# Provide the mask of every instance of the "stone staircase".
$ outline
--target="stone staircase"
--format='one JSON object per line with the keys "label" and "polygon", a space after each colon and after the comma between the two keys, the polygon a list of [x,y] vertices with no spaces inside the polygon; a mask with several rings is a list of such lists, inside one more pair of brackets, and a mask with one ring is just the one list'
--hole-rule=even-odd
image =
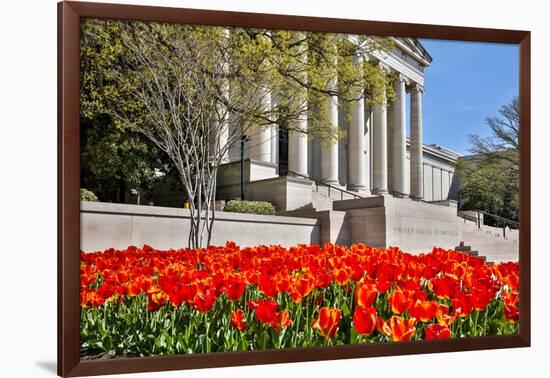
{"label": "stone staircase", "polygon": [[325,186],[318,186],[314,183],[312,183],[312,207],[316,209],[317,211],[332,210],[334,201],[342,200],[346,200],[356,198],[351,194],[342,191],[338,191]]}
{"label": "stone staircase", "polygon": [[[502,228],[493,227],[484,225],[478,227],[475,217],[456,214],[461,221],[457,225],[462,226],[462,236],[456,250],[479,257],[488,262],[493,263],[508,261],[518,261],[519,253],[519,231],[507,229],[505,236]],[[322,228],[327,228],[321,231],[322,235],[327,235],[325,241],[333,241],[347,242],[349,237],[349,230],[337,232],[333,230],[342,228],[342,226],[349,227],[346,223],[344,212],[335,210],[334,202],[361,198],[372,197],[371,195],[350,192],[338,187],[326,185],[307,178],[311,183],[311,202],[290,211],[285,211],[282,215],[317,218],[321,220]],[[431,204],[434,206],[449,206],[448,202]],[[340,237],[335,237],[336,233]]]}
{"label": "stone staircase", "polygon": [[478,251],[475,251],[471,249],[471,246],[467,246],[463,243],[465,242],[460,242],[459,246],[455,247],[455,250],[461,252],[465,253],[471,256],[478,257],[486,261],[486,257],[484,256],[480,256]]}
{"label": "stone staircase", "polygon": [[321,211],[329,211],[333,210],[333,202],[343,200],[366,197],[365,195],[357,194],[353,194],[341,188],[333,186],[326,186],[311,180],[311,186],[312,190],[311,195],[311,202],[293,210],[282,212],[281,215],[287,215],[304,216],[310,213],[313,213]]}
{"label": "stone staircase", "polygon": [[486,261],[496,263],[506,261],[518,261],[519,255],[519,235],[518,230],[507,230],[505,237],[503,229],[484,225],[478,227],[475,222],[464,221],[463,226],[463,239],[457,248],[463,248],[477,251],[479,256],[485,257]]}

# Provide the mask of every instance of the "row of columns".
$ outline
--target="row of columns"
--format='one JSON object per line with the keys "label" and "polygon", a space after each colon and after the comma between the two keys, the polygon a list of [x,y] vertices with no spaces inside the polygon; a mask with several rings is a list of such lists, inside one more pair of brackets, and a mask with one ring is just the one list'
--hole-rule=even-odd
{"label": "row of columns", "polygon": [[[372,194],[384,195],[392,192],[397,195],[409,196],[416,199],[423,199],[422,113],[422,88],[414,83],[409,88],[411,98],[410,123],[410,193],[407,193],[406,178],[406,102],[407,84],[403,75],[398,75],[394,83],[394,100],[389,108],[385,98],[381,103],[374,106],[372,110]],[[350,104],[350,110],[347,137],[348,148],[347,153],[348,166],[347,189],[358,192],[369,193],[368,179],[367,142],[365,136],[365,105],[362,98]],[[289,171],[308,176],[308,155],[307,120],[305,116],[297,121],[294,130],[289,130],[288,149],[288,167]],[[256,160],[274,162],[274,145],[276,134],[275,127],[269,126],[257,131],[250,139],[250,157]],[[331,185],[339,185],[339,165],[338,142],[328,146],[321,146],[320,163],[321,181]],[[329,127],[338,127],[338,96],[327,97]],[[363,56],[355,56],[354,64],[363,65]],[[271,96],[267,95],[265,99],[265,107],[271,106]],[[389,167],[392,174],[391,187],[387,187]],[[392,132],[388,141],[388,117],[391,121]],[[391,167],[388,166],[388,145],[392,154]],[[330,84],[336,88],[336,80]]]}
{"label": "row of columns", "polygon": [[[399,75],[394,83],[395,98],[389,109],[385,98],[381,103],[374,106],[372,114],[372,193],[380,195],[388,194],[390,190],[395,194],[419,199],[423,198],[423,165],[422,142],[422,88],[414,83],[409,89],[411,101],[410,123],[411,127],[410,144],[410,193],[407,193],[406,136],[406,81],[403,76]],[[362,99],[352,104],[348,130],[348,168],[347,189],[360,192],[367,192],[367,168],[365,130],[365,120],[364,103]],[[338,145],[334,145],[321,154],[321,167],[326,169],[322,176],[322,181],[331,184],[338,182],[338,170],[334,169],[329,172],[328,167],[332,168],[338,164]],[[391,143],[392,163],[391,169],[392,175],[391,189],[388,185],[388,147]],[[338,108],[332,101],[329,111],[331,121],[336,124]],[[392,128],[391,139],[388,141],[388,118],[392,119]],[[357,64],[361,64],[361,57],[356,57]]]}
{"label": "row of columns", "polygon": [[[399,75],[394,83],[395,98],[389,110],[385,99],[379,104],[374,107],[372,114],[372,152],[373,172],[372,193],[380,195],[388,194],[390,190],[395,194],[399,195],[410,196],[417,199],[423,198],[423,166],[422,143],[422,89],[416,83],[410,87],[411,102],[410,123],[411,127],[410,144],[410,193],[407,193],[406,150],[406,81],[404,77]],[[368,172],[366,155],[365,122],[364,101],[361,99],[351,104],[347,137],[348,147],[348,166],[347,189],[360,192],[368,192],[367,177]],[[321,151],[321,180],[328,184],[338,184],[338,145],[334,144],[328,147],[323,147]],[[337,98],[330,98],[328,110],[330,120],[332,125],[338,125],[338,107]],[[304,175],[307,168],[307,156],[296,153],[289,153],[289,162],[297,159],[305,161],[299,166],[304,168],[302,172],[293,170]],[[388,147],[391,143],[392,163],[391,169],[392,175],[391,189],[388,186]],[[388,140],[388,120],[390,116],[392,121],[392,127],[391,140]],[[355,57],[355,64],[362,64],[362,57]]]}
{"label": "row of columns", "polygon": [[[249,146],[249,156],[255,160],[269,162],[273,162],[272,146],[273,130],[275,129],[273,125],[268,125],[270,126],[260,128],[250,135]],[[271,109],[272,103],[272,97],[270,93],[264,93],[262,100],[262,107],[266,113]]]}

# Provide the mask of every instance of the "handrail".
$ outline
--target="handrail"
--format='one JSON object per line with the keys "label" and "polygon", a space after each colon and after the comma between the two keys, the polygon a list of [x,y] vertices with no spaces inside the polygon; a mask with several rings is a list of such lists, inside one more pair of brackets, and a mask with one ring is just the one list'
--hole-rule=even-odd
{"label": "handrail", "polygon": [[506,223],[508,223],[517,227],[519,227],[519,222],[514,221],[495,214],[489,213],[485,211],[479,210],[476,211],[478,212],[491,217],[502,221]]}
{"label": "handrail", "polygon": [[317,180],[307,176],[288,170],[287,171],[289,174],[307,179],[315,183],[316,187],[316,192],[318,192],[319,185],[320,186],[328,187],[329,189],[328,194],[330,198],[330,190],[332,189],[337,191],[340,192],[340,196],[341,200],[345,199],[343,198],[344,194],[352,195],[354,199],[358,199],[363,198],[362,196],[337,187]]}
{"label": "handrail", "polygon": [[486,216],[490,217],[497,220],[497,227],[500,220],[503,224],[502,228],[503,232],[503,237],[506,237],[506,229],[508,225],[514,226],[515,228],[519,228],[519,222],[514,221],[495,214],[490,213],[482,210],[467,210],[475,213],[475,216],[469,216],[463,213],[457,212],[457,215],[462,218],[465,219],[476,222],[478,228],[479,230],[484,222],[481,218],[481,214],[483,214],[485,220],[485,215]]}
{"label": "handrail", "polygon": [[459,210],[456,215],[462,218],[476,223],[477,225],[477,216],[464,214],[464,213]]}

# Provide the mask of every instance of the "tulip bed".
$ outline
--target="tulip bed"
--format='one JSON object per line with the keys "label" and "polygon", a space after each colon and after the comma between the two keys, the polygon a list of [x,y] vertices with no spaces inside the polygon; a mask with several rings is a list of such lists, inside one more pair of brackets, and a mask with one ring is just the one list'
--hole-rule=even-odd
{"label": "tulip bed", "polygon": [[81,254],[81,357],[86,358],[197,353],[398,341],[513,334],[518,332],[518,291],[519,279],[517,263],[487,264],[483,260],[459,252],[436,249],[427,254],[411,255],[396,248],[376,249],[359,244],[348,247],[328,245],[299,245],[288,249],[278,246],[261,246],[242,249],[229,241],[225,246],[194,250],[187,249],[159,251],[148,246]]}

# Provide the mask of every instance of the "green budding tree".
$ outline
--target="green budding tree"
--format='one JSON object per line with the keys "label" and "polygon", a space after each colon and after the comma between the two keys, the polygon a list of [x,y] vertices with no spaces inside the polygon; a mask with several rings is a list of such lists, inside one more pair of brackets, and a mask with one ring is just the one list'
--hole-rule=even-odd
{"label": "green budding tree", "polygon": [[179,178],[190,204],[189,248],[196,248],[210,245],[215,218],[216,178],[220,164],[227,158],[229,149],[240,141],[242,135],[250,135],[269,126],[318,137],[323,144],[335,143],[342,135],[337,126],[330,123],[327,110],[329,98],[338,98],[342,111],[362,97],[369,106],[385,101],[384,93],[392,99],[392,76],[373,62],[357,65],[352,57],[392,49],[388,39],[359,36],[352,38],[346,35],[257,29],[114,21],[86,20],[82,27],[82,115],[109,114],[116,128],[127,129],[145,136],[164,154]]}

